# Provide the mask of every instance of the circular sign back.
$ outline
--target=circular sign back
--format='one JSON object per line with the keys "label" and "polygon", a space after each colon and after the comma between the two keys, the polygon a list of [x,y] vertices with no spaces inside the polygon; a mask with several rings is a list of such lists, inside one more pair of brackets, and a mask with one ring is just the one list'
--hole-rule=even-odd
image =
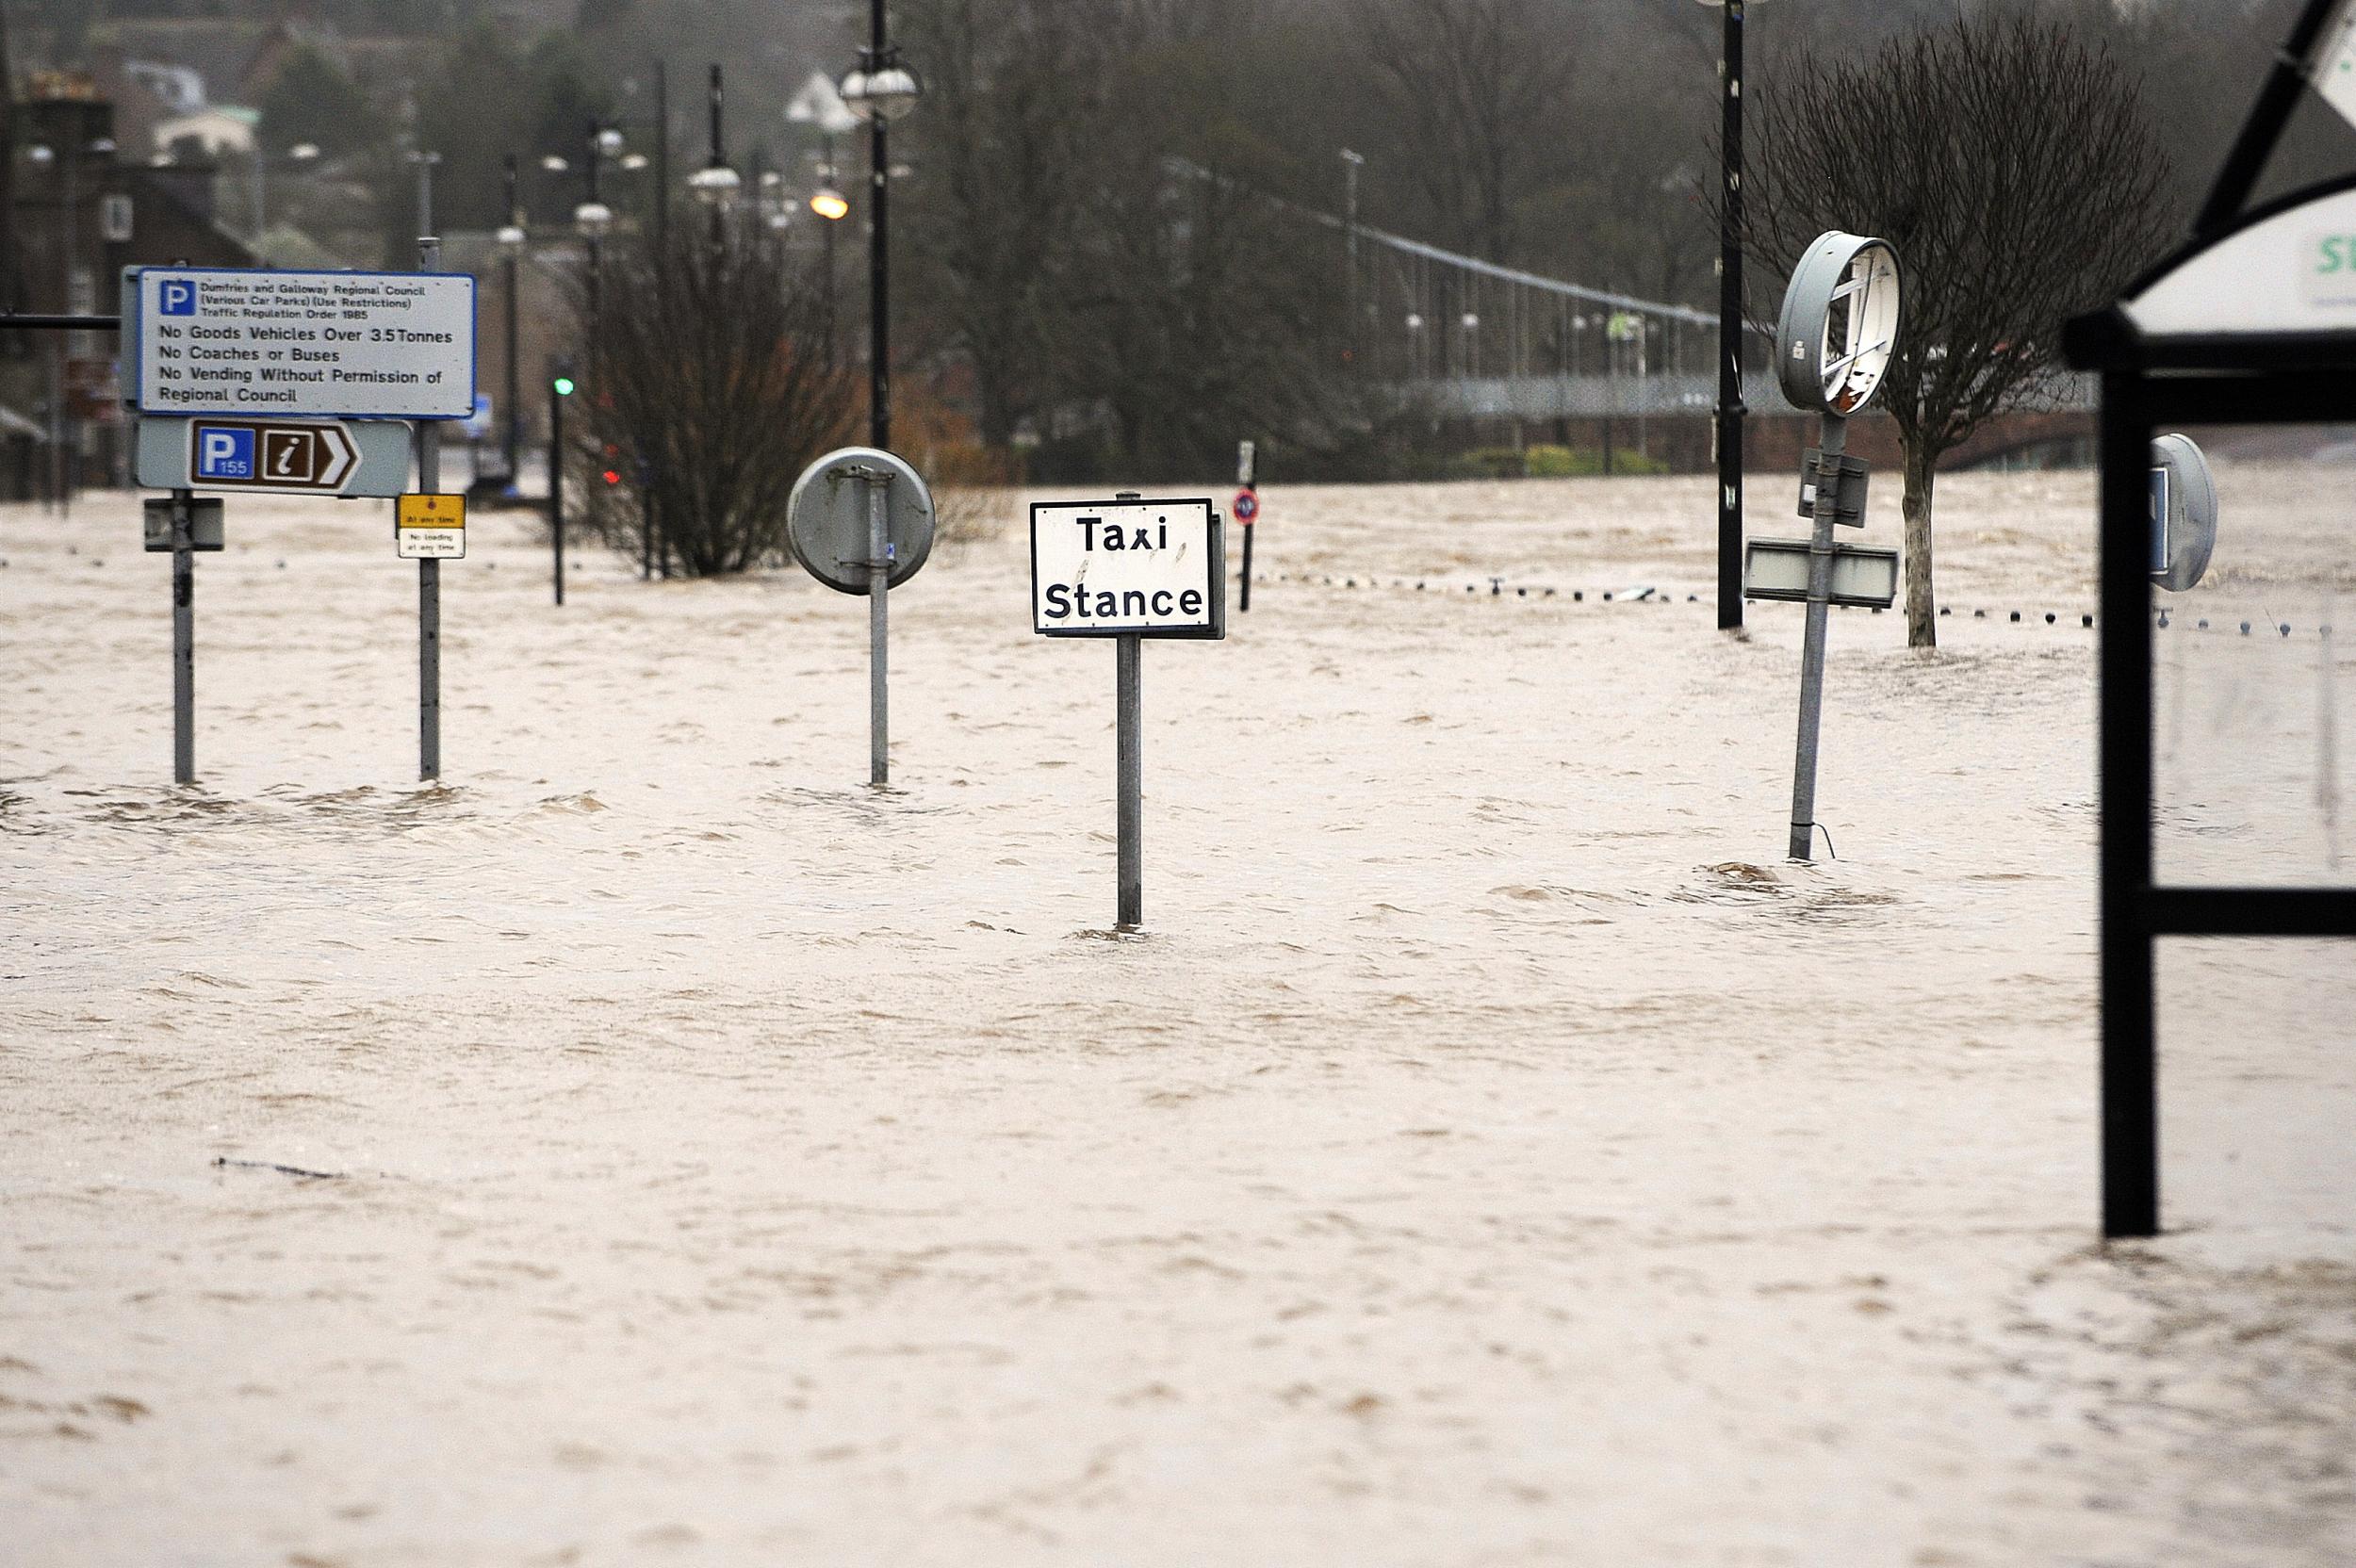
{"label": "circular sign back", "polygon": [[788,540],[795,559],[823,584],[850,595],[869,593],[871,498],[880,489],[885,503],[887,586],[897,587],[920,570],[932,547],[935,522],[933,501],[923,480],[905,460],[880,449],[848,448],[830,452],[812,463],[796,481],[789,500]]}
{"label": "circular sign back", "polygon": [[1241,524],[1250,525],[1255,519],[1258,507],[1256,496],[1252,490],[1244,489],[1237,492],[1233,503],[1233,514]]}
{"label": "circular sign back", "polygon": [[1812,241],[1794,270],[1783,302],[1777,335],[1777,366],[1780,387],[1795,407],[1845,417],[1861,410],[1877,392],[1894,352],[1900,323],[1901,276],[1897,253],[1886,241],[1832,231]]}
{"label": "circular sign back", "polygon": [[2201,449],[2185,435],[2167,434],[2152,441],[2151,462],[2153,474],[2154,539],[2151,576],[2156,585],[2178,593],[2194,587],[2201,578],[2213,553],[2218,500],[2211,470]]}

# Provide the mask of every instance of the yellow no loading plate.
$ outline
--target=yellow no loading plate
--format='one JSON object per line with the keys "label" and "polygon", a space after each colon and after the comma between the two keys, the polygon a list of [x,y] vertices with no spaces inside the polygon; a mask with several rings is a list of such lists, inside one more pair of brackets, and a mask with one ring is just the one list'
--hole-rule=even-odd
{"label": "yellow no loading plate", "polygon": [[465,525],[465,498],[462,495],[410,493],[397,497],[397,527],[403,529],[463,529]]}
{"label": "yellow no loading plate", "polygon": [[397,558],[426,560],[465,558],[465,497],[446,494],[403,494],[396,498]]}

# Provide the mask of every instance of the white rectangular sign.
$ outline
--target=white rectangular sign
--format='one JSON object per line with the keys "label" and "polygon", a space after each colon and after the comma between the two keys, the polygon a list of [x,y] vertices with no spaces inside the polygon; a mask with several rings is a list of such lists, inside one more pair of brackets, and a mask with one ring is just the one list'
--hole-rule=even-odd
{"label": "white rectangular sign", "polygon": [[1034,629],[1045,635],[1141,635],[1218,639],[1224,635],[1223,524],[1210,498],[1036,503],[1031,507]]}
{"label": "white rectangular sign", "polygon": [[462,527],[447,529],[405,527],[397,529],[397,559],[464,559],[466,531]]}
{"label": "white rectangular sign", "polygon": [[462,419],[474,412],[475,338],[474,280],[470,275],[147,268],[136,270],[133,395],[149,414]]}
{"label": "white rectangular sign", "polygon": [[[1808,601],[1813,548],[1810,541],[1754,538],[1746,541],[1743,592],[1748,597],[1800,602]],[[1895,550],[1838,544],[1833,548],[1828,585],[1828,603],[1862,607],[1888,608],[1895,599],[1900,560]]]}

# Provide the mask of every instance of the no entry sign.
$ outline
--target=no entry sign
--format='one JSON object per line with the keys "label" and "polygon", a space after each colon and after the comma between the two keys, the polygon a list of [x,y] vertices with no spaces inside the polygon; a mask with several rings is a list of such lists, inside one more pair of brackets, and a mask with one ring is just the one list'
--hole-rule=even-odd
{"label": "no entry sign", "polygon": [[1215,640],[1225,636],[1223,528],[1212,501],[1207,497],[1171,499],[1118,499],[1110,502],[1035,503],[1032,508],[1034,631],[1050,636],[1141,636]]}

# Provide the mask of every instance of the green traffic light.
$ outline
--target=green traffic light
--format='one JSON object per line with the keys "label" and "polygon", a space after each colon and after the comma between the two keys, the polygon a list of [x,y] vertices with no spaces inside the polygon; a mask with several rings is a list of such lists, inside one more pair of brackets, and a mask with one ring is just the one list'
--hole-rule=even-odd
{"label": "green traffic light", "polygon": [[552,383],[554,392],[559,396],[569,396],[575,390],[575,383],[570,376],[557,376]]}

